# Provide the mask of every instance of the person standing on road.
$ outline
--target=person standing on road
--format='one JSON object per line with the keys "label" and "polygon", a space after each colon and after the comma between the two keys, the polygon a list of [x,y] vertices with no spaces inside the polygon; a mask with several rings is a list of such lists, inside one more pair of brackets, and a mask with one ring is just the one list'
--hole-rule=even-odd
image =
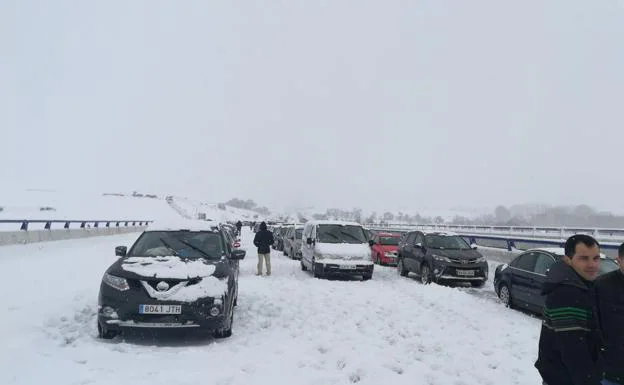
{"label": "person standing on road", "polygon": [[262,275],[262,265],[264,259],[266,266],[266,275],[271,276],[270,250],[270,246],[274,243],[274,239],[272,231],[267,230],[267,226],[265,222],[261,222],[259,227],[259,231],[255,235],[253,243],[257,248],[258,255],[257,274],[255,275]]}
{"label": "person standing on road", "polygon": [[620,269],[603,275],[596,280],[596,288],[600,323],[603,339],[603,350],[602,354],[604,362],[603,379],[602,385],[624,385],[624,243],[619,246],[617,260],[620,266]]}
{"label": "person standing on road", "polygon": [[547,279],[542,288],[542,293],[546,298],[539,344],[538,358],[535,365],[543,380],[543,384],[552,385],[600,385],[602,376],[599,364],[600,344],[601,346],[594,281],[598,273],[600,261],[600,247],[597,241],[589,235],[578,234],[568,238],[565,244],[565,255],[560,262],[555,263],[547,274]]}
{"label": "person standing on road", "polygon": [[237,221],[236,225],[237,231],[237,235],[239,236],[241,235],[242,223],[240,220],[238,221]]}

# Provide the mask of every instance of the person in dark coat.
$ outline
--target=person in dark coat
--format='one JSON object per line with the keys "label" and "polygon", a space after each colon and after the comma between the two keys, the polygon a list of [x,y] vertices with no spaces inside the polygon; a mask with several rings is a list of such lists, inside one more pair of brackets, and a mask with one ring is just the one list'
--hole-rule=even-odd
{"label": "person in dark coat", "polygon": [[237,235],[241,236],[242,222],[240,221],[241,220],[237,221],[236,225],[237,231]]}
{"label": "person in dark coat", "polygon": [[253,243],[257,248],[258,255],[257,274],[255,275],[262,275],[262,265],[264,259],[266,266],[267,276],[271,275],[270,250],[270,246],[274,243],[273,233],[267,229],[267,226],[265,222],[261,222],[258,233],[256,232]]}
{"label": "person in dark coat", "polygon": [[596,288],[600,323],[603,339],[603,346],[602,353],[604,362],[603,375],[603,385],[624,385],[624,243],[619,246],[617,259],[621,268],[603,275],[596,280]]}
{"label": "person in dark coat", "polygon": [[565,246],[565,255],[561,261],[554,264],[547,274],[547,279],[543,286],[542,293],[546,298],[539,344],[538,358],[535,365],[546,385],[600,385],[602,376],[599,361],[601,340],[597,316],[597,307],[594,284],[598,272],[600,260],[600,248],[598,242],[590,235],[578,234],[567,239]]}

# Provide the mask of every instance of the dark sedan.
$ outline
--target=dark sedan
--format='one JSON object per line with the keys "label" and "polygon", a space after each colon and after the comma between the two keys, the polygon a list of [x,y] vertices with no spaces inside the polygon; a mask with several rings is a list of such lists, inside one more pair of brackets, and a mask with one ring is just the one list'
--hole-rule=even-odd
{"label": "dark sedan", "polygon": [[[505,305],[512,308],[516,307],[541,315],[545,300],[545,296],[541,295],[542,286],[546,279],[546,274],[550,267],[564,256],[564,248],[538,248],[528,250],[517,256],[508,264],[497,265],[494,276],[494,289],[501,300]],[[600,266],[599,275],[618,269],[620,267],[615,260],[602,256]]]}

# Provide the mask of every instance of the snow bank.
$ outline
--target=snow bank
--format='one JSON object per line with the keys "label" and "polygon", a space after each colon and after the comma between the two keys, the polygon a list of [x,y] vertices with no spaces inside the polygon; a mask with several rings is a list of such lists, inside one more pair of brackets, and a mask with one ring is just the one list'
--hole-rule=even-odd
{"label": "snow bank", "polygon": [[131,272],[144,277],[182,279],[196,277],[207,277],[212,275],[215,270],[215,265],[207,263],[202,259],[192,260],[183,260],[176,256],[165,256],[161,257],[130,257],[124,260],[121,266],[124,270]]}

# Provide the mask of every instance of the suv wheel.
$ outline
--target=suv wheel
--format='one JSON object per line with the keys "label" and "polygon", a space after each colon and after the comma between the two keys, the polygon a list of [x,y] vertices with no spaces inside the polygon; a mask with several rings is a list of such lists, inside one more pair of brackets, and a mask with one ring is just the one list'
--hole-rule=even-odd
{"label": "suv wheel", "polygon": [[403,259],[401,258],[399,258],[399,260],[397,264],[397,271],[399,275],[404,277],[408,276],[408,270],[406,270],[404,266]]}
{"label": "suv wheel", "polygon": [[426,285],[432,283],[431,271],[429,266],[427,264],[423,264],[421,267],[420,277],[421,281],[422,284]]}
{"label": "suv wheel", "polygon": [[108,329],[103,328],[99,321],[98,320],[97,325],[98,337],[102,339],[112,339],[117,336],[118,333],[114,331],[106,330]]}
{"label": "suv wheel", "polygon": [[232,330],[234,311],[233,306],[230,311],[229,315],[226,321],[226,325],[222,328],[215,330],[213,334],[214,338],[226,338],[231,336],[232,334]]}

